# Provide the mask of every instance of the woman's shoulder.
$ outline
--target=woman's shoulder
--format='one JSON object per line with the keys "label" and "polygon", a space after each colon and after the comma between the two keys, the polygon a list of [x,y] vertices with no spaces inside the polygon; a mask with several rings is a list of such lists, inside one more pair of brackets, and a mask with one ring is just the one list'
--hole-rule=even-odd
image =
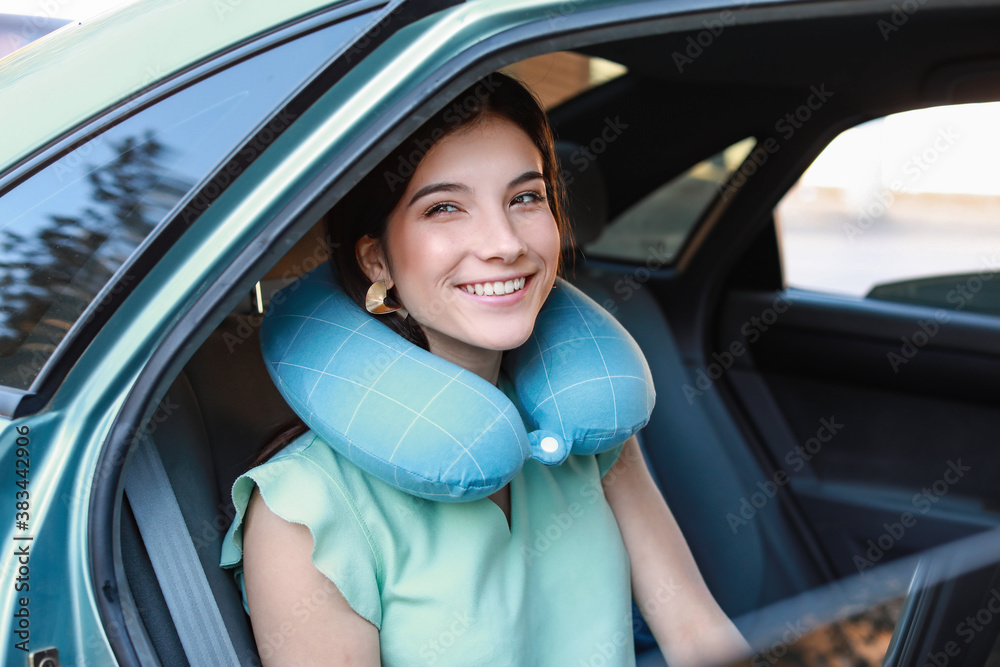
{"label": "woman's shoulder", "polygon": [[255,493],[272,514],[288,523],[304,525],[309,531],[313,542],[311,558],[317,569],[336,585],[353,609],[378,627],[381,616],[378,593],[383,570],[382,550],[374,536],[382,531],[370,525],[372,501],[363,474],[312,432],[306,432],[265,462],[247,471],[235,481],[232,492],[236,515],[223,544],[220,565],[235,570],[237,582],[242,587],[244,521]]}
{"label": "woman's shoulder", "polygon": [[257,481],[274,477],[293,478],[304,483],[313,481],[325,484],[334,483],[351,483],[366,482],[368,475],[354,464],[343,454],[312,430],[307,430],[296,438],[266,461],[243,473],[238,480],[248,478]]}
{"label": "woman's shoulder", "polygon": [[308,469],[314,467],[323,467],[336,462],[326,455],[333,450],[311,429],[300,434],[266,461],[252,468],[248,473],[262,469],[297,467]]}
{"label": "woman's shoulder", "polygon": [[374,479],[352,463],[342,454],[310,430],[302,434],[269,459],[244,473],[235,481],[233,488],[233,500],[238,510],[246,505],[254,488],[258,488],[265,499],[277,499],[287,496],[281,503],[314,504],[328,507],[331,501],[353,507],[384,491],[373,483]]}

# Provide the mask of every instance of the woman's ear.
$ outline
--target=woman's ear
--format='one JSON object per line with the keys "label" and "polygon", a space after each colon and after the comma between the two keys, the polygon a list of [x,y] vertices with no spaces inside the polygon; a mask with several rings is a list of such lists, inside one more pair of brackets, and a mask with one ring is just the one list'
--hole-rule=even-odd
{"label": "woman's ear", "polygon": [[380,280],[385,280],[388,288],[392,287],[393,283],[388,268],[383,248],[380,242],[369,235],[364,235],[357,242],[355,248],[357,262],[363,273],[373,282]]}

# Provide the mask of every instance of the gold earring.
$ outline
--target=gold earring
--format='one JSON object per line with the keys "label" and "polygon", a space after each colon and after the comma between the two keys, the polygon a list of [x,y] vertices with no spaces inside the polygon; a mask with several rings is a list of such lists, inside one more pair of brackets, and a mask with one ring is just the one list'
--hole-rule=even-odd
{"label": "gold earring", "polygon": [[370,313],[378,315],[386,314],[402,310],[401,315],[405,318],[407,314],[402,305],[398,303],[387,294],[387,288],[385,280],[378,280],[371,285],[366,294],[366,310]]}

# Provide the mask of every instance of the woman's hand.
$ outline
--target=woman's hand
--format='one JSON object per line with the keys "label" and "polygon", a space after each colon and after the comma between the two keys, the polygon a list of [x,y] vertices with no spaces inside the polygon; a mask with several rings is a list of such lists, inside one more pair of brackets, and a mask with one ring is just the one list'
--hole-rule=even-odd
{"label": "woman's hand", "polygon": [[313,536],[304,525],[287,522],[273,513],[255,490],[249,504],[244,524],[244,579],[254,635],[262,662],[265,667],[319,665],[352,665],[375,666],[380,664],[378,629],[352,609],[334,584],[317,570],[312,561]]}
{"label": "woman's hand", "polygon": [[630,559],[633,597],[650,627],[667,661],[671,666],[721,664],[748,657],[751,650],[736,628],[717,604],[704,582],[684,537],[649,472],[635,436],[627,441],[616,463],[602,480],[606,497],[614,513]]}

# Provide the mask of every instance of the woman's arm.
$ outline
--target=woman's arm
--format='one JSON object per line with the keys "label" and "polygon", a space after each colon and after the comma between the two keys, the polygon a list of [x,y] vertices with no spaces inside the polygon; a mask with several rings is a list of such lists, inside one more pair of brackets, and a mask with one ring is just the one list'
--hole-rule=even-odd
{"label": "woman's arm", "polygon": [[726,663],[749,655],[750,649],[738,631],[718,605],[705,584],[683,535],[648,470],[634,435],[626,443],[616,463],[602,480],[606,497],[616,518],[630,559],[633,596],[671,667]]}
{"label": "woman's arm", "polygon": [[244,522],[243,556],[245,584],[252,625],[260,657],[265,667],[315,665],[380,665],[378,629],[356,613],[348,604],[336,586],[319,571],[312,562],[313,539],[307,527],[282,520],[270,510],[255,489]]}

